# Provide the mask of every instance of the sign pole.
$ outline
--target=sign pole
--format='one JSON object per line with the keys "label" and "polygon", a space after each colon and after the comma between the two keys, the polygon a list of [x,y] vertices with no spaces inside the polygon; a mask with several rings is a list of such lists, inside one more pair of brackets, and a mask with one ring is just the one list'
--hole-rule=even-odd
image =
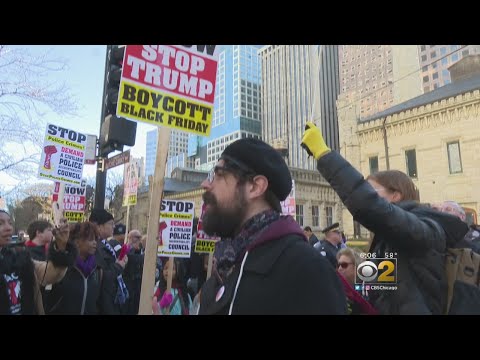
{"label": "sign pole", "polygon": [[150,201],[149,219],[148,220],[147,235],[142,282],[141,289],[139,311],[139,315],[152,315],[152,299],[155,282],[155,275],[157,252],[158,242],[160,211],[160,206],[163,194],[164,183],[164,179],[171,129],[164,127],[159,127],[157,141],[157,153],[153,183]]}
{"label": "sign pole", "polygon": [[125,244],[129,243],[128,242],[129,223],[129,217],[130,209],[130,205],[127,206],[126,221],[126,226],[125,233],[126,239]]}
{"label": "sign pole", "polygon": [[61,182],[59,188],[58,196],[56,204],[54,202],[53,205],[54,225],[58,227],[60,226],[60,221],[64,216],[64,201],[65,183]]}
{"label": "sign pole", "polygon": [[[173,276],[174,258],[175,257],[169,257],[169,261],[167,283],[167,287],[166,292],[172,293],[171,292],[171,288]],[[169,315],[170,313],[170,305],[166,310],[166,315]]]}
{"label": "sign pole", "polygon": [[207,277],[207,281],[211,276],[213,265],[213,253],[209,253],[208,256],[208,260]]}

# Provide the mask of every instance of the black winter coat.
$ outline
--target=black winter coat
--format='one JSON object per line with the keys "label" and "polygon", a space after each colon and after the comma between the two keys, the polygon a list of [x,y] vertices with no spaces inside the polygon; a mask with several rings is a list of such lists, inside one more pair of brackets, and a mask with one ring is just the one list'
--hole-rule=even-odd
{"label": "black winter coat", "polygon": [[132,248],[128,254],[128,262],[123,273],[123,278],[129,292],[129,297],[123,307],[124,314],[131,315],[138,315],[142,278],[143,274],[144,254],[141,254],[141,250],[136,250]]}
{"label": "black winter coat", "polygon": [[[276,237],[252,249],[247,253],[241,276],[240,274],[241,264],[236,265],[224,284],[223,296],[221,289],[222,285],[218,277],[213,275],[206,281],[202,288],[199,314],[228,314],[233,299],[231,314],[347,314],[346,297],[341,282],[328,261],[310,246],[303,236],[295,234],[286,234],[281,237]],[[271,223],[279,229],[287,226]],[[235,292],[238,281],[238,288]]]}
{"label": "black winter coat", "polygon": [[[0,315],[5,314],[11,314],[20,309],[20,313],[25,315],[44,314],[43,303],[40,294],[40,289],[39,284],[51,281],[54,277],[54,282],[60,281],[64,273],[64,268],[72,265],[76,256],[76,248],[68,242],[66,246],[66,251],[58,251],[53,244],[49,247],[48,254],[48,262],[42,267],[39,263],[35,264],[31,258],[30,253],[23,248],[19,249],[15,248],[0,247]],[[7,289],[9,286],[8,281],[12,284],[16,283],[16,294],[18,290],[18,296],[12,297]]]}
{"label": "black winter coat", "polygon": [[397,291],[374,291],[370,293],[370,298],[374,305],[381,314],[442,314],[445,308],[446,300],[446,279],[444,259],[447,236],[445,231],[438,221],[434,221],[428,210],[418,204],[410,202],[392,204],[381,198],[356,169],[336,152],[332,151],[319,159],[317,165],[319,171],[332,186],[355,220],[371,231],[375,233],[370,252],[375,252],[378,257],[384,257],[385,253],[397,253]]}
{"label": "black winter coat", "polygon": [[53,285],[52,290],[47,292],[44,303],[46,315],[94,315],[98,314],[98,302],[100,298],[100,283],[102,277],[100,268],[95,268],[86,278],[83,274],[76,266],[68,267],[67,272],[61,282]]}
{"label": "black winter coat", "polygon": [[96,260],[97,266],[103,269],[102,287],[101,296],[99,300],[99,314],[104,315],[116,315],[120,314],[120,305],[114,303],[118,287],[118,283],[117,276],[123,273],[123,269],[120,265],[116,264],[116,260],[115,258],[101,241],[97,242]]}

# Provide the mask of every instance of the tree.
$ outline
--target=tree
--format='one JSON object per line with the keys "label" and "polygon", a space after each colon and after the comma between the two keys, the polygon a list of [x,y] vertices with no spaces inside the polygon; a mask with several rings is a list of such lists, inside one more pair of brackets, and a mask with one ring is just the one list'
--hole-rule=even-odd
{"label": "tree", "polygon": [[26,49],[14,48],[0,44],[0,134],[0,174],[6,174],[17,180],[21,180],[31,176],[37,171],[38,161],[42,144],[46,121],[44,119],[49,110],[60,115],[75,115],[78,107],[65,84],[58,84],[51,80],[53,73],[65,70],[67,61],[60,59],[49,59],[48,53],[38,56],[32,56]]}
{"label": "tree", "polygon": [[53,190],[53,184],[43,183],[39,183],[30,185],[15,192],[16,200],[8,205],[9,211],[14,221],[16,231],[25,230],[31,222],[39,219],[40,218],[51,221],[52,215],[51,201]]}
{"label": "tree", "polygon": [[[26,230],[29,224],[34,221],[39,219],[39,215],[45,214],[46,209],[44,208],[45,202],[41,200],[34,197],[27,197],[17,206],[10,210],[14,221],[16,234],[21,230]],[[47,217],[47,221],[51,219]],[[40,216],[41,218],[45,219],[44,217]]]}
{"label": "tree", "polygon": [[86,205],[85,220],[88,220],[89,218],[94,205],[95,181],[95,177],[91,176],[87,176],[89,177],[86,177],[86,184],[87,182],[86,189]]}
{"label": "tree", "polygon": [[120,173],[118,169],[117,171],[107,171],[106,196],[107,201],[108,199],[109,209],[113,216],[119,213],[122,206],[123,196],[123,172]]}

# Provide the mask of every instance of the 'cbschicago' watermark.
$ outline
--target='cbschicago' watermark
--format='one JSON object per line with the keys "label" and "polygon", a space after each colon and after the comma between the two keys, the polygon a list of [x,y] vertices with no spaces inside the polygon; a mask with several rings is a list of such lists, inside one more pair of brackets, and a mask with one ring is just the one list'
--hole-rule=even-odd
{"label": "'cbschicago' watermark", "polygon": [[359,257],[363,260],[358,264],[356,264],[355,285],[355,290],[359,291],[380,290],[397,290],[397,252],[392,253],[384,253],[384,257],[378,258],[376,253],[361,253]]}

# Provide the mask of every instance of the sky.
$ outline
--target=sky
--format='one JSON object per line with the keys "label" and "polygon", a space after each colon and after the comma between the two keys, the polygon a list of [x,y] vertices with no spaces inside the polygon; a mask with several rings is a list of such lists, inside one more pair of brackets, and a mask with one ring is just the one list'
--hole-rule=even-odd
{"label": "sky", "polygon": [[[62,72],[53,73],[51,80],[66,84],[71,91],[78,107],[77,116],[68,118],[52,113],[47,118],[49,123],[58,125],[87,134],[99,135],[105,63],[106,45],[52,45],[48,46],[40,45],[23,45],[14,47],[27,49],[33,55],[40,55],[48,52],[48,58],[64,58],[68,68]],[[145,156],[146,148],[146,133],[156,127],[148,124],[137,123],[136,141],[135,146],[131,148],[131,154],[135,157]],[[0,181],[6,190],[17,185],[17,181],[9,177],[0,174]],[[96,165],[85,165],[83,175],[90,177],[95,177]],[[39,181],[44,181],[38,178],[31,181]],[[46,128],[47,120],[42,127]]]}

